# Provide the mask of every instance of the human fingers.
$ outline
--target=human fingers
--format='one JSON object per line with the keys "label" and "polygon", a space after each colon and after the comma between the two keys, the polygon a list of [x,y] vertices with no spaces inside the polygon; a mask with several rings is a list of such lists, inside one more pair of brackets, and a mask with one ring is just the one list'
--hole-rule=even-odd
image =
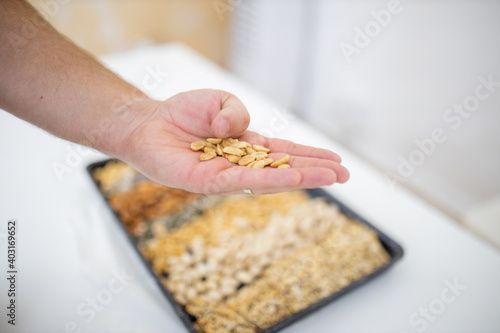
{"label": "human fingers", "polygon": [[334,171],[327,168],[314,167],[285,169],[268,168],[262,169],[243,168],[235,166],[220,172],[212,178],[206,180],[201,191],[208,194],[234,194],[236,193],[243,194],[245,189],[251,189],[254,194],[265,194],[302,189],[313,188],[330,185],[337,181],[337,175]]}
{"label": "human fingers", "polygon": [[212,121],[211,126],[214,136],[221,138],[230,137],[235,137],[241,135],[247,128],[250,121],[250,117],[248,111],[239,99],[235,96],[227,92],[219,90],[221,105],[221,110],[217,113]]}
{"label": "human fingers", "polygon": [[273,152],[279,152],[294,156],[310,157],[330,160],[339,163],[342,161],[341,157],[337,154],[329,150],[295,143],[291,141],[281,139],[269,138],[263,136],[255,132],[247,131],[244,136],[247,141],[267,147]]}
{"label": "human fingers", "polygon": [[[350,175],[348,169],[339,163],[327,159],[296,156],[290,156],[290,159],[288,163],[292,168],[309,168],[313,167],[318,168],[326,168],[331,170],[335,172],[337,177],[336,182],[341,183],[345,183],[349,179]],[[284,154],[271,154],[270,157],[276,160],[280,158],[277,156],[281,156]]]}

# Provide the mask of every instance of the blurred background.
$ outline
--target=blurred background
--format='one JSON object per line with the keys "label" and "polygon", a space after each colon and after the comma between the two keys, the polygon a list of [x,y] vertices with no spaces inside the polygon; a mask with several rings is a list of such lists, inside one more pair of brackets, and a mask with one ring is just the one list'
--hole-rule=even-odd
{"label": "blurred background", "polygon": [[97,56],[155,44],[180,41],[232,72],[242,80],[326,133],[379,169],[386,179],[388,186],[405,186],[459,222],[500,248],[500,153],[500,1],[486,0],[399,1],[357,0],[80,0],[30,0],[32,4],[60,31],[89,52]]}

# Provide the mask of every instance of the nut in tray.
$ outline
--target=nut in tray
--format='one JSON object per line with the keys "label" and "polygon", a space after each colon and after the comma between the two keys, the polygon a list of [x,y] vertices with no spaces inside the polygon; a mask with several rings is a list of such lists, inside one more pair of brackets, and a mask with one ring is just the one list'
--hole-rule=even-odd
{"label": "nut in tray", "polygon": [[146,261],[190,332],[274,332],[287,325],[386,269],[403,254],[401,247],[360,219],[340,203],[332,204],[332,198],[320,190],[302,191],[260,196],[204,196],[162,186],[150,181],[122,162],[112,160],[89,165],[89,170],[100,190]]}

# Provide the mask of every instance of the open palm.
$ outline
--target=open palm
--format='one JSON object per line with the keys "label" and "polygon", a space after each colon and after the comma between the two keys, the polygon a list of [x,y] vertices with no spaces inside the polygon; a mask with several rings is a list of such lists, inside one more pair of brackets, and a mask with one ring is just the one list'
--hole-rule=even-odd
{"label": "open palm", "polygon": [[[345,182],[349,177],[349,173],[340,163],[340,157],[331,151],[300,145],[284,140],[267,138],[254,132],[248,131],[249,117],[247,110],[235,96],[223,91],[206,89],[186,92],[174,96],[159,105],[156,109],[151,111],[151,116],[128,135],[125,161],[153,180],[165,185],[199,193],[214,194],[244,193],[243,189],[250,189],[256,194],[271,193],[329,185],[335,182]],[[270,158],[277,159],[287,154],[291,157],[289,163],[292,169],[277,169],[273,168],[255,169],[244,167],[231,163],[225,158],[217,157],[207,161],[199,161],[200,153],[194,152],[190,149],[190,144],[195,141],[204,140],[210,137],[235,137],[253,144],[263,145],[271,149]]]}

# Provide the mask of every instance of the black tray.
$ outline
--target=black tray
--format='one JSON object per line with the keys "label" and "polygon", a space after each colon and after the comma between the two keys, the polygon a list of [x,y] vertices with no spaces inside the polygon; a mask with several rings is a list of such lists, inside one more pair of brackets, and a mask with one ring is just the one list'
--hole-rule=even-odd
{"label": "black tray", "polygon": [[[402,258],[404,252],[401,246],[338,200],[322,189],[316,187],[316,189],[305,190],[311,198],[320,197],[324,198],[330,203],[337,205],[342,213],[366,225],[376,232],[381,243],[390,256],[390,261],[371,273],[366,275],[327,297],[320,300],[304,309],[285,318],[273,325],[259,332],[264,333],[274,333],[295,322],[309,314],[317,310],[350,291],[359,287],[388,269],[398,260]],[[109,207],[115,216],[118,223],[133,245],[136,251],[154,278],[159,287],[172,306],[177,315],[178,315],[190,333],[198,333],[193,324],[193,317],[185,311],[183,307],[176,302],[172,294],[165,287],[154,272],[150,263],[143,256],[139,250],[136,242],[132,235],[127,231],[114,210]],[[98,183],[93,176],[93,171],[97,168],[103,167],[104,165],[113,160],[109,159],[88,165],[87,169],[92,180],[105,201],[107,202],[105,195],[101,191]]]}

